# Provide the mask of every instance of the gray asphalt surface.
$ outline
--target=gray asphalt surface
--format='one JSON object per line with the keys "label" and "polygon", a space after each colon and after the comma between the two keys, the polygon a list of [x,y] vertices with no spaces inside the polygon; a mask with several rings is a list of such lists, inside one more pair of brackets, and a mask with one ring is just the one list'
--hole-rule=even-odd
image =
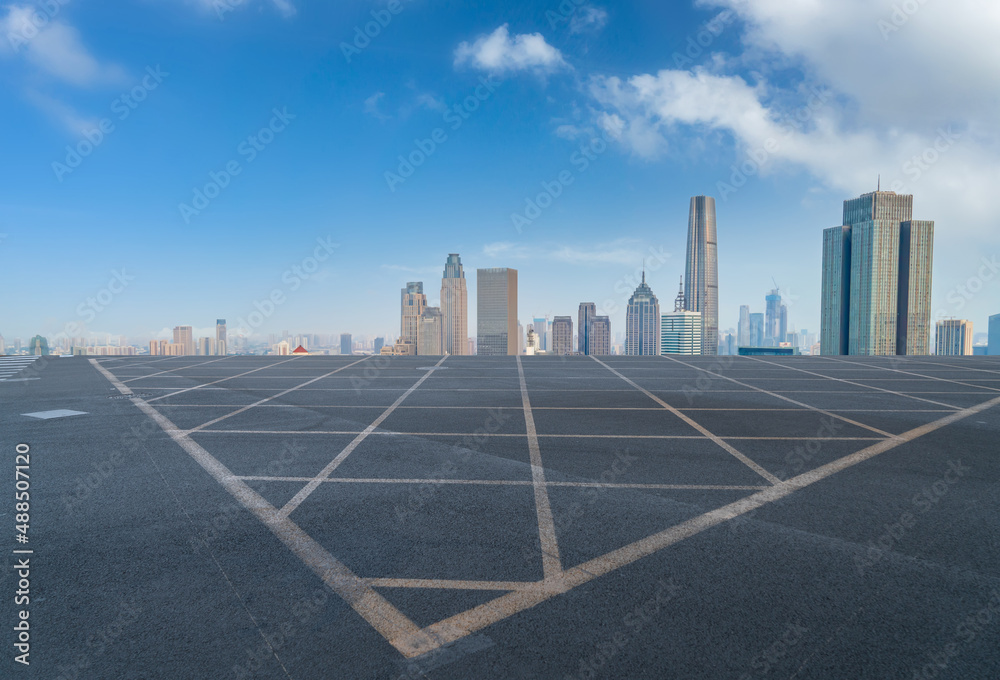
{"label": "gray asphalt surface", "polygon": [[[85,357],[40,360],[0,388],[0,440],[6,469],[0,476],[0,535],[8,567],[0,578],[4,640],[0,676],[35,678],[786,678],[1000,678],[1000,404],[971,414],[961,411],[1000,398],[1000,358],[600,358],[522,357],[535,437],[526,420],[515,358],[450,357],[434,371],[438,358],[371,358],[345,369],[361,357],[100,358],[99,363],[176,426],[209,454],[277,510],[353,443],[352,451],[288,518],[358,577],[401,580],[372,586],[401,616],[421,630],[485,604],[495,613],[512,587],[541,581],[544,573],[530,450],[536,440],[549,505],[562,569],[570,569],[771,488],[881,443],[886,451],[733,517],[517,611],[485,614],[491,622],[419,656],[408,658],[338,594]],[[30,667],[14,662],[18,580],[13,549],[30,549]],[[30,445],[30,543],[15,543],[15,446]],[[60,409],[80,411],[83,415],[43,420],[22,415]],[[957,413],[962,419],[924,433],[912,431]],[[413,587],[408,579],[451,580],[450,587]]]}

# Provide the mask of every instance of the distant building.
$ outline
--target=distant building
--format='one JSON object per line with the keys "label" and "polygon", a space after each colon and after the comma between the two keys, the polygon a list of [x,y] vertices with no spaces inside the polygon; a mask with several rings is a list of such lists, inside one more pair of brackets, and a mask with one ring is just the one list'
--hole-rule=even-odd
{"label": "distant building", "polygon": [[0,336],[0,355],[1,355],[5,354],[6,346],[6,342],[3,336],[1,334]]}
{"label": "distant building", "polygon": [[190,326],[178,326],[173,329],[173,343],[183,346],[183,355],[195,355],[195,344],[193,336],[193,328]]}
{"label": "distant building", "polygon": [[591,355],[591,340],[593,320],[596,316],[596,303],[584,302],[579,305],[577,330],[578,338],[578,345],[577,350],[580,354],[587,355]]}
{"label": "distant building", "polygon": [[416,345],[419,320],[427,305],[426,295],[424,295],[422,282],[409,282],[406,287],[401,290],[401,323],[400,342]]}
{"label": "distant building", "polygon": [[291,349],[290,344],[285,340],[281,341],[272,347],[272,354],[280,356],[289,356]]}
{"label": "distant building", "polygon": [[950,319],[936,322],[936,355],[941,356],[972,356],[973,325],[971,321]]}
{"label": "distant building", "polygon": [[344,333],[340,335],[340,355],[353,355],[353,341],[351,333]]}
{"label": "distant building", "polygon": [[544,352],[550,352],[549,341],[549,322],[547,317],[542,318],[533,318],[533,328],[535,332],[537,340],[537,350]]}
{"label": "distant building", "polygon": [[526,341],[524,354],[527,356],[532,356],[536,355],[537,349],[537,337],[534,331],[532,323],[528,325]]}
{"label": "distant building", "polygon": [[28,354],[35,356],[48,356],[50,352],[48,342],[46,338],[40,335],[37,335],[29,340],[28,349]]}
{"label": "distant building", "polygon": [[606,316],[595,316],[592,323],[590,339],[590,354],[594,356],[608,356],[612,354],[611,333],[611,326],[610,317]]}
{"label": "distant building", "polygon": [[[645,280],[645,273],[643,272],[642,281],[629,300],[626,315],[626,343],[625,354],[630,355],[657,355],[660,350],[660,313],[658,300]],[[712,354],[717,352],[713,345]],[[705,340],[703,336],[703,349]]]}
{"label": "distant building", "polygon": [[726,354],[730,356],[735,356],[738,352],[738,345],[736,341],[736,336],[732,333],[727,333],[725,341],[726,349]]}
{"label": "distant building", "polygon": [[749,346],[754,347],[763,347],[765,344],[765,315],[762,313],[754,313],[750,315],[750,339]]}
{"label": "distant building", "polygon": [[[690,200],[685,279],[685,310],[701,312],[703,326],[702,337],[703,345],[702,354],[713,355],[717,353],[718,337],[718,254],[716,208],[714,197],[696,196]],[[658,337],[660,327],[659,310],[651,323]],[[655,354],[659,349],[659,338],[648,353]],[[626,353],[632,354],[630,349],[627,344]]]}
{"label": "distant building", "polygon": [[468,305],[466,280],[460,256],[456,254],[449,254],[446,263],[442,280],[441,297],[441,306],[443,329],[443,354],[464,355],[468,353]]}
{"label": "distant building", "polygon": [[750,322],[750,316],[751,314],[749,305],[744,305],[740,307],[740,314],[737,332],[737,342],[738,346],[748,346],[752,344],[750,339],[751,335]]}
{"label": "distant building", "polygon": [[415,356],[417,347],[415,343],[404,342],[400,339],[393,345],[393,354],[397,356]]}
{"label": "distant building", "polygon": [[308,350],[302,345],[298,345],[293,351],[292,349],[291,355],[298,356],[303,356],[309,354]]}
{"label": "distant building", "polygon": [[385,341],[384,337],[377,337],[374,341],[373,350],[374,354],[379,355],[382,349],[385,345]]}
{"label": "distant building", "polygon": [[703,326],[700,312],[676,311],[675,312],[662,315],[661,324],[661,347],[660,354],[667,355],[700,355],[702,348],[702,332]]}
{"label": "distant building", "polygon": [[793,356],[798,354],[798,349],[788,346],[777,346],[773,347],[740,347],[738,351],[739,356]]}
{"label": "distant building", "polygon": [[216,355],[216,342],[213,338],[207,337],[203,337],[198,340],[198,342],[196,354],[203,356],[212,356]]}
{"label": "distant building", "polygon": [[773,289],[766,297],[764,339],[763,346],[778,346],[780,339],[780,331],[782,300],[779,290]]}
{"label": "distant building", "polygon": [[823,236],[823,270],[820,343],[823,355],[852,355],[873,356],[929,354],[934,222],[912,220],[913,196],[877,191],[844,202],[843,225],[825,230]]}
{"label": "distant building", "polygon": [[571,316],[554,316],[552,323],[552,354],[561,355],[568,355],[573,353],[573,321]]}
{"label": "distant building", "polygon": [[518,355],[519,341],[517,311],[518,293],[517,270],[506,268],[477,269],[477,351],[480,356]]}
{"label": "distant building", "polygon": [[226,319],[217,319],[215,345],[215,352],[217,355],[224,356],[228,354],[228,345],[227,326]]}
{"label": "distant building", "polygon": [[441,309],[436,307],[427,307],[421,317],[418,328],[417,355],[422,356],[440,356],[444,354],[443,341],[445,332],[443,315]]}
{"label": "distant building", "polygon": [[988,346],[987,354],[990,356],[1000,356],[1000,314],[989,317]]}
{"label": "distant building", "polygon": [[973,348],[973,356],[988,356],[988,345],[974,345]]}

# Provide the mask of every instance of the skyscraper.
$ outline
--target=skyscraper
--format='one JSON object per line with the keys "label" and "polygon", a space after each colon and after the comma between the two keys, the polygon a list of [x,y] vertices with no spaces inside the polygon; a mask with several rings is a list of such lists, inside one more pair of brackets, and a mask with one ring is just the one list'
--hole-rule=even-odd
{"label": "skyscraper", "polygon": [[340,335],[340,355],[353,355],[353,344],[352,335],[349,333],[344,333]]}
{"label": "skyscraper", "polygon": [[424,295],[422,282],[409,282],[406,287],[401,290],[401,322],[400,343],[416,345],[419,320],[425,309],[427,304],[426,296]]}
{"label": "skyscraper", "polygon": [[42,336],[38,335],[30,339],[28,346],[28,354],[35,356],[49,356],[49,346],[46,338]]}
{"label": "skyscraper", "polygon": [[763,313],[752,313],[750,316],[750,340],[749,347],[759,348],[764,346],[764,338],[765,316]]}
{"label": "skyscraper", "polygon": [[685,310],[702,313],[703,333],[702,331],[703,354],[716,355],[718,345],[718,256],[716,210],[714,197],[696,196],[691,199],[689,215],[685,283]]}
{"label": "skyscraper", "polygon": [[750,307],[746,305],[740,306],[740,314],[737,332],[737,346],[750,346]]}
{"label": "skyscraper", "polygon": [[465,355],[468,350],[468,310],[467,289],[463,266],[459,254],[449,254],[446,263],[442,280],[441,295],[441,306],[443,329],[443,353],[454,355]]}
{"label": "skyscraper", "polygon": [[573,353],[573,321],[571,316],[554,316],[552,323],[552,354],[559,355],[567,355]]}
{"label": "skyscraper", "polygon": [[777,342],[776,344],[784,343],[788,341],[788,307],[783,303],[780,308],[779,317],[779,322]]}
{"label": "skyscraper", "polygon": [[477,269],[477,355],[487,356],[517,355],[519,348],[517,309],[517,270],[506,268]]}
{"label": "skyscraper", "polygon": [[385,341],[384,337],[376,337],[374,341],[373,348],[373,353],[378,356],[381,352],[381,348],[385,346]]}
{"label": "skyscraper", "polygon": [[195,355],[195,347],[193,335],[193,328],[190,326],[178,326],[173,329],[173,343],[182,346],[184,355]]}
{"label": "skyscraper", "polygon": [[417,354],[423,356],[439,356],[444,354],[443,342],[445,333],[443,312],[437,307],[427,307],[420,318],[418,328]]}
{"label": "skyscraper", "polygon": [[215,345],[215,351],[217,355],[224,356],[228,354],[227,327],[225,319],[217,319]]}
{"label": "skyscraper", "polygon": [[607,356],[611,354],[611,325],[609,316],[595,316],[593,319],[589,339],[589,354],[595,356]]}
{"label": "skyscraper", "polygon": [[877,191],[844,202],[843,225],[825,230],[823,244],[823,286],[821,312],[821,352],[826,355],[920,355],[929,353],[930,319],[934,222],[912,220],[913,196]]}
{"label": "skyscraper", "polygon": [[972,356],[973,326],[972,321],[951,319],[936,322],[936,356]]}
{"label": "skyscraper", "polygon": [[658,301],[650,287],[646,284],[644,271],[641,283],[629,300],[626,316],[626,332],[625,355],[658,355],[660,350],[660,313]]}
{"label": "skyscraper", "polygon": [[1000,314],[989,317],[988,338],[988,348],[987,352],[989,356],[1000,356]]}
{"label": "skyscraper", "polygon": [[781,309],[782,305],[780,291],[774,288],[766,297],[764,340],[764,346],[777,346],[779,342],[781,315]]}
{"label": "skyscraper", "polygon": [[578,352],[584,355],[591,355],[591,338],[593,321],[596,316],[596,303],[580,303],[579,307],[577,332],[578,336]]}
{"label": "skyscraper", "polygon": [[700,313],[681,310],[662,315],[661,324],[661,355],[700,355],[702,348],[702,321]]}
{"label": "skyscraper", "polygon": [[549,331],[549,321],[547,316],[542,318],[534,318],[533,322],[533,326],[536,336],[536,349],[546,352],[550,352]]}

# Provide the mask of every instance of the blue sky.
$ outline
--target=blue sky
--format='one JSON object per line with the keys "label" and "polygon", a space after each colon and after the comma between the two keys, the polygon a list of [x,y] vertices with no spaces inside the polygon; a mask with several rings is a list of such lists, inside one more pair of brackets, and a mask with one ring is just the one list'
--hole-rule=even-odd
{"label": "blue sky", "polygon": [[[277,289],[282,301],[256,332],[397,334],[399,288],[420,279],[434,302],[447,253],[461,253],[469,281],[473,329],[476,267],[510,266],[520,270],[520,317],[575,314],[579,301],[596,301],[623,331],[625,303],[644,257],[651,263],[648,277],[663,306],[670,308],[683,267],[688,201],[695,194],[716,196],[719,221],[721,327],[735,327],[741,303],[761,312],[773,278],[786,293],[794,326],[818,331],[821,229],[840,224],[842,200],[881,186],[915,194],[915,217],[937,221],[934,312],[969,319],[983,332],[988,314],[1000,313],[1000,169],[996,123],[1000,75],[1000,9],[971,0],[918,4],[915,13],[893,15],[893,2],[819,0],[790,7],[764,0],[700,0],[688,3],[456,2],[417,0],[324,3],[289,0],[157,0],[109,5],[71,1],[0,7],[3,157],[0,167],[0,265],[4,274],[0,331],[6,338],[56,334],[71,322],[141,342],[179,324],[207,330],[217,318],[244,319]],[[529,225],[512,218],[545,191],[559,194]],[[308,278],[288,273],[309,263],[320,241],[338,244]],[[399,159],[426,156],[407,178]],[[594,144],[601,150],[583,164],[579,149]],[[355,41],[367,25],[374,38]],[[109,286],[117,271],[128,283]],[[197,190],[215,196],[201,204]],[[732,176],[745,163],[747,177]]]}

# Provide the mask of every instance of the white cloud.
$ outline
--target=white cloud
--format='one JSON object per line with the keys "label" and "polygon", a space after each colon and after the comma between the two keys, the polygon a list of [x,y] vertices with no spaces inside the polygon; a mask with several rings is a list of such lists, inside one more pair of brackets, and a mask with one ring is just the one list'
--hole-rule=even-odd
{"label": "white cloud", "polygon": [[99,118],[87,118],[81,115],[73,108],[49,96],[30,89],[26,94],[26,98],[34,105],[52,119],[74,135],[82,135],[97,128],[99,124]]}
{"label": "white cloud", "polygon": [[588,32],[599,32],[607,24],[608,18],[608,12],[602,8],[589,5],[580,9],[574,13],[570,21],[570,32],[578,34]]}
{"label": "white cloud", "polygon": [[370,115],[381,121],[387,120],[391,117],[383,113],[382,113],[379,107],[380,103],[385,97],[385,92],[377,92],[365,100],[364,105],[364,109],[365,113]]}
{"label": "white cloud", "polygon": [[642,261],[649,258],[652,250],[640,240],[629,238],[622,238],[610,242],[594,244],[592,247],[556,245],[530,246],[509,242],[497,242],[485,245],[483,249],[483,255],[491,259],[518,260],[539,260],[556,262],[578,266],[603,267],[610,265],[622,265],[628,267],[639,267]]}
{"label": "white cloud", "polygon": [[[84,87],[111,82],[121,82],[124,73],[117,66],[101,64],[84,46],[76,29],[52,16],[44,15],[33,7],[25,5],[12,5],[7,8],[7,13],[0,21],[0,31],[5,39],[0,42],[0,53],[12,58],[21,55],[38,69],[60,80],[79,87]],[[33,21],[35,15],[46,19]],[[35,24],[42,24],[40,29]]]}
{"label": "white cloud", "polygon": [[544,37],[539,33],[510,36],[508,25],[504,24],[495,30],[492,34],[479,36],[473,43],[462,42],[455,51],[455,66],[469,65],[474,68],[495,73],[504,73],[530,70],[541,73],[549,73],[568,67],[560,51],[547,43]]}
{"label": "white cloud", "polygon": [[[226,14],[232,11],[246,7],[252,3],[247,0],[195,0],[195,3],[217,14],[220,18],[224,18]],[[297,14],[297,10],[294,4],[288,0],[271,0],[271,4],[276,8],[283,17],[290,18]]]}

